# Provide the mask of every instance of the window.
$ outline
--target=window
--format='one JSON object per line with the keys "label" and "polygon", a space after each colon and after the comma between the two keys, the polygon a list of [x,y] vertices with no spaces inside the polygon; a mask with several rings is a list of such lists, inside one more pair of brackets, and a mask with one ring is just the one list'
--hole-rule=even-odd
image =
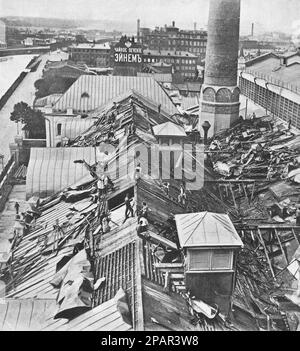
{"label": "window", "polygon": [[231,269],[231,253],[233,253],[229,250],[216,250],[213,252],[211,266],[212,270],[216,270]]}
{"label": "window", "polygon": [[57,125],[57,135],[60,136],[61,136],[62,126],[62,124],[60,123],[58,124]]}
{"label": "window", "polygon": [[190,253],[190,265],[189,269],[192,270],[200,270],[198,271],[205,270],[210,270],[210,261],[211,251],[205,250],[191,250]]}
{"label": "window", "polygon": [[192,271],[216,271],[231,270],[233,263],[233,251],[228,249],[217,249],[213,250],[189,250],[189,265],[188,269]]}

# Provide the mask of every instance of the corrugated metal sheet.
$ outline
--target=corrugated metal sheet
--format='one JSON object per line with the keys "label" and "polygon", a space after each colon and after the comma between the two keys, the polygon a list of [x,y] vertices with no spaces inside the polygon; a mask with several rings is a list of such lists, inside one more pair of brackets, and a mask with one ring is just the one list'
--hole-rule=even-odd
{"label": "corrugated metal sheet", "polygon": [[64,136],[71,140],[73,140],[77,137],[81,135],[83,133],[94,124],[95,120],[96,119],[86,118],[84,119],[80,117],[72,117],[74,118],[69,118],[65,120],[64,127]]}
{"label": "corrugated metal sheet", "polygon": [[132,330],[132,326],[124,321],[119,309],[118,310],[117,302],[114,298],[105,303],[96,307],[89,311],[70,321],[62,320],[54,320],[50,321],[48,325],[42,330],[47,331],[128,331]]}
{"label": "corrugated metal sheet", "polygon": [[172,83],[172,74],[170,73],[150,73],[138,72],[137,75],[139,77],[153,77],[157,82],[166,83]]}
{"label": "corrugated metal sheet", "polygon": [[56,303],[55,299],[33,299],[6,299],[0,302],[0,331],[38,331],[47,325],[46,320],[54,315],[56,308]]}
{"label": "corrugated metal sheet", "polygon": [[45,97],[37,99],[35,103],[35,107],[43,107],[47,105],[49,105],[53,106],[63,94],[52,94]]}
{"label": "corrugated metal sheet", "polygon": [[205,321],[197,324],[191,322],[193,318],[189,311],[187,303],[180,295],[172,292],[165,292],[162,287],[152,282],[143,279],[143,297],[145,331],[188,331],[192,332],[203,331],[211,331],[216,329],[216,325],[212,322],[209,323]]}
{"label": "corrugated metal sheet", "polygon": [[176,225],[177,225],[178,235],[181,247],[206,247],[219,246],[240,247],[244,246],[228,215],[205,212],[186,214],[179,215],[175,215]]}
{"label": "corrugated metal sheet", "polygon": [[34,196],[46,197],[60,191],[65,188],[70,186],[81,179],[88,176],[90,174],[83,164],[75,164],[73,160],[80,160],[84,159],[88,164],[95,164],[95,149],[92,147],[74,147],[72,148],[32,148],[27,172],[26,187],[26,194],[27,198]]}
{"label": "corrugated metal sheet", "polygon": [[98,76],[82,75],[57,102],[54,106],[54,109],[58,111],[66,111],[66,109],[70,107],[79,112],[85,112],[92,111],[102,106],[111,100],[132,89],[133,89],[147,98],[159,103],[169,114],[174,114],[179,112],[169,97],[156,81],[151,77],[139,77],[107,76]]}

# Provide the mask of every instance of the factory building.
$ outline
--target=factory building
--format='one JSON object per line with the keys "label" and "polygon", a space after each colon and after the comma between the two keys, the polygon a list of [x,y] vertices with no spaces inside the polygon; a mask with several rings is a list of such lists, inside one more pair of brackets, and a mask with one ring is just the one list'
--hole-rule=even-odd
{"label": "factory building", "polygon": [[83,44],[74,45],[69,47],[69,51],[70,59],[75,62],[79,62],[84,63],[90,66],[101,67],[108,67],[110,64],[110,54],[111,52],[110,43],[98,44],[83,43]]}
{"label": "factory building", "polygon": [[6,47],[6,26],[4,22],[0,20],[0,47]]}
{"label": "factory building", "polygon": [[166,64],[169,64],[173,66],[174,73],[179,72],[183,78],[188,79],[193,79],[198,77],[197,66],[197,56],[186,51],[173,51],[159,50],[161,51],[155,50],[144,50],[143,59],[144,64],[157,64],[162,62]]}
{"label": "factory building", "polygon": [[299,82],[300,76],[300,56],[298,52],[294,52],[279,56],[273,53],[267,54],[250,61],[246,62],[246,69],[240,73],[239,82],[239,86],[242,94],[264,108],[267,114],[271,114],[289,123],[296,128],[300,128],[300,86]]}
{"label": "factory building", "polygon": [[198,61],[203,60],[205,56],[207,40],[207,32],[203,30],[196,30],[196,23],[194,23],[194,30],[181,30],[175,26],[175,21],[173,21],[171,26],[166,26],[163,28],[156,27],[153,31],[149,28],[140,28],[140,20],[138,20],[137,29],[138,32],[137,35],[138,40],[150,50],[182,51],[186,51],[193,54],[198,57]]}

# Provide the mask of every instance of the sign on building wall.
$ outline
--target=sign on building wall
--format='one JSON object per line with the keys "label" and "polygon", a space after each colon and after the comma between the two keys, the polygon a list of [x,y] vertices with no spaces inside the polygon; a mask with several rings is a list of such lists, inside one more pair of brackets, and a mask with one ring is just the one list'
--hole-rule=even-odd
{"label": "sign on building wall", "polygon": [[114,51],[114,63],[117,65],[121,64],[122,65],[133,65],[133,66],[142,64],[142,47],[138,44],[129,40],[125,40],[122,38],[119,43],[115,46]]}

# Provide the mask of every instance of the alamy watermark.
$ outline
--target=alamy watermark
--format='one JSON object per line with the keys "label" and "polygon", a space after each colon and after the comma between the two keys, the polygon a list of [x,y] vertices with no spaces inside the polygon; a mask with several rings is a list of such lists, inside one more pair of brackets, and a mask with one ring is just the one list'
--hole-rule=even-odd
{"label": "alamy watermark", "polygon": [[107,143],[102,143],[97,149],[97,154],[99,158],[97,161],[98,173],[107,172],[112,179],[125,178],[132,179],[135,177],[151,177],[152,179],[166,181],[171,179],[180,180],[185,184],[186,190],[199,190],[203,187],[204,179],[204,148],[203,144],[194,144],[188,143],[165,145],[156,144],[139,143],[129,143],[127,138],[124,138],[120,144],[116,147]]}

